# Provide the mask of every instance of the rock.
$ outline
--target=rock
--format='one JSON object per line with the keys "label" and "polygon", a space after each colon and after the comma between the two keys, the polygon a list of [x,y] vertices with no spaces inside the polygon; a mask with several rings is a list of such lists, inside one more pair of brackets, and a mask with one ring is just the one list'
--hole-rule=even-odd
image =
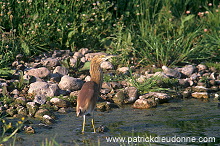
{"label": "rock", "polygon": [[193,73],[190,77],[191,80],[198,80],[200,76],[199,74],[195,73]]}
{"label": "rock", "polygon": [[209,94],[206,92],[194,92],[193,94],[192,92],[192,97],[197,98],[209,98]]}
{"label": "rock", "polygon": [[27,109],[26,108],[22,106],[18,106],[16,109],[18,114],[20,115],[27,116]]}
{"label": "rock", "polygon": [[99,133],[108,132],[110,130],[105,126],[101,125],[95,130]]}
{"label": "rock", "polygon": [[127,103],[131,103],[135,102],[136,99],[137,101],[138,95],[138,89],[135,87],[126,87],[124,90],[125,96],[126,94],[128,98],[124,100],[126,101],[123,102]]}
{"label": "rock", "polygon": [[82,55],[86,55],[84,54],[89,53],[89,49],[87,48],[81,48],[78,52],[82,54]]}
{"label": "rock", "polygon": [[139,99],[137,99],[133,105],[133,108],[142,109],[146,109],[154,107],[156,107],[158,103],[158,101],[152,98],[147,99],[143,98]]}
{"label": "rock", "polygon": [[190,86],[190,84],[188,80],[189,79],[178,79],[179,84],[180,86],[185,88]]}
{"label": "rock", "polygon": [[35,132],[34,128],[31,126],[24,126],[24,129],[25,133],[30,134],[34,134]]}
{"label": "rock", "polygon": [[126,99],[126,97],[123,90],[121,90],[117,92],[113,98],[113,101],[117,104],[123,104],[125,99]]}
{"label": "rock", "polygon": [[[17,111],[14,107],[10,107],[10,108],[6,110],[6,113],[10,115],[12,118],[16,113],[17,115]],[[2,111],[2,113],[3,113],[3,112]]]}
{"label": "rock", "polygon": [[43,60],[42,59],[42,64],[45,66],[50,67],[54,67],[58,65],[60,65],[60,63],[58,59],[54,58],[48,58]]}
{"label": "rock", "polygon": [[183,91],[182,94],[183,98],[187,98],[191,97],[191,91],[187,90]]}
{"label": "rock", "polygon": [[42,94],[43,95],[37,95],[35,96],[33,101],[36,103],[40,104],[41,105],[45,104],[46,102],[46,96]]}
{"label": "rock", "polygon": [[58,107],[68,107],[70,104],[66,101],[62,99],[58,98],[52,98],[50,101],[52,104],[57,106]]}
{"label": "rock", "polygon": [[193,86],[192,89],[192,91],[197,92],[207,92],[208,90],[208,88],[201,86]]}
{"label": "rock", "polygon": [[192,75],[196,68],[194,67],[196,66],[191,65],[187,65],[182,68],[181,69],[181,73],[182,73],[187,76],[190,77]]}
{"label": "rock", "polygon": [[117,71],[124,74],[129,74],[129,67],[120,67],[122,68],[118,68]]}
{"label": "rock", "polygon": [[113,64],[112,66],[111,62],[107,61],[105,61],[101,63],[101,68],[108,70],[109,69],[113,69]]}
{"label": "rock", "polygon": [[53,82],[60,82],[61,78],[63,75],[62,75],[58,73],[52,73],[54,74],[50,74],[50,81]]}
{"label": "rock", "polygon": [[169,68],[166,66],[162,66],[163,71],[165,74],[166,75],[170,77],[176,78],[180,79],[178,78],[181,78],[181,73],[178,71],[174,69]]}
{"label": "rock", "polygon": [[46,82],[41,82],[37,81],[37,82],[32,83],[31,82],[30,87],[28,91],[29,94],[32,94],[40,96],[45,95],[47,97],[49,97],[58,96],[59,90],[58,86],[55,84],[49,84]]}
{"label": "rock", "polygon": [[122,85],[120,83],[116,82],[112,81],[114,82],[109,82],[112,88],[114,89],[118,89],[122,88]]}
{"label": "rock", "polygon": [[103,82],[102,84],[102,88],[106,88],[107,89],[112,90],[111,84],[108,82]]}
{"label": "rock", "polygon": [[168,102],[171,98],[172,100],[172,97],[165,93],[154,92],[150,92],[148,93],[143,95],[138,98],[142,99],[146,99],[153,98],[154,99],[160,103]]}
{"label": "rock", "polygon": [[48,124],[46,125],[50,125],[54,123],[55,123],[55,121],[52,117],[48,115],[44,115],[42,119],[43,123]]}
{"label": "rock", "polygon": [[118,108],[118,106],[116,104],[108,102],[98,102],[96,105],[97,110],[102,111],[100,112],[108,111],[114,108]]}
{"label": "rock", "polygon": [[15,103],[20,105],[24,105],[22,106],[26,105],[26,98],[23,97],[19,97],[15,99]]}
{"label": "rock", "polygon": [[57,73],[62,76],[65,75],[69,74],[68,73],[68,69],[64,67],[60,66],[57,66],[54,70],[53,72],[54,74]]}
{"label": "rock", "polygon": [[77,58],[70,58],[70,66],[73,67],[74,67],[77,62]]}
{"label": "rock", "polygon": [[61,80],[58,85],[60,89],[65,90],[73,91],[81,89],[82,85],[83,85],[83,81],[79,79],[67,76],[68,75],[66,75],[62,77]]}
{"label": "rock", "polygon": [[34,116],[34,115],[39,108],[39,106],[35,103],[37,102],[27,102],[26,106],[29,114],[30,116]]}
{"label": "rock", "polygon": [[44,115],[48,115],[51,116],[54,114],[49,111],[50,110],[44,109],[39,109],[35,114],[35,116],[33,117],[38,118],[42,120]]}
{"label": "rock", "polygon": [[101,89],[100,92],[100,93],[104,94],[108,94],[111,90],[106,88],[105,89]]}
{"label": "rock", "polygon": [[10,93],[14,95],[19,95],[19,93],[18,89],[15,89]]}
{"label": "rock", "polygon": [[41,67],[39,68],[38,68],[34,69],[36,68],[28,70],[26,74],[26,75],[33,76],[41,78],[43,78],[47,77],[50,73],[50,71],[45,67]]}
{"label": "rock", "polygon": [[202,64],[199,64],[197,67],[199,72],[207,70],[207,66]]}

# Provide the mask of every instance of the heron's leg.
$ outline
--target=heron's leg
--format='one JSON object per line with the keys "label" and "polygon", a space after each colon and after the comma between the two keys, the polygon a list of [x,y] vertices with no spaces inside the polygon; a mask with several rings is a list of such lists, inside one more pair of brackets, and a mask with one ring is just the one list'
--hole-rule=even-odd
{"label": "heron's leg", "polygon": [[83,115],[83,122],[82,133],[84,133],[85,126],[86,122],[86,115]]}
{"label": "heron's leg", "polygon": [[94,132],[95,134],[96,132],[94,122],[94,111],[92,114],[92,120],[91,121]]}

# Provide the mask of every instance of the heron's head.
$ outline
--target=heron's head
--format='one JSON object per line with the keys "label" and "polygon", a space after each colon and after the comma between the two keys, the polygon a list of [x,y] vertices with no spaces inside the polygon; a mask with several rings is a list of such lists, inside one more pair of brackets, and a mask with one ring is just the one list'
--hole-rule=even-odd
{"label": "heron's head", "polygon": [[92,62],[92,63],[96,64],[100,64],[105,61],[109,59],[110,58],[117,56],[115,55],[97,55],[93,57]]}

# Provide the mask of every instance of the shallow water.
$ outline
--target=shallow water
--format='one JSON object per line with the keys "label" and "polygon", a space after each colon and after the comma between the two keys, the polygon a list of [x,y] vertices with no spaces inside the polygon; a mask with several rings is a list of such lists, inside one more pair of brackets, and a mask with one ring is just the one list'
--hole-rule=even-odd
{"label": "shallow water", "polygon": [[[58,118],[56,123],[48,127],[39,126],[36,124],[32,124],[36,131],[36,134],[29,135],[21,132],[17,135],[18,141],[16,141],[16,145],[27,145],[38,146],[42,144],[46,139],[50,140],[54,140],[58,143],[66,146],[73,145],[107,145],[127,145],[133,143],[129,141],[138,142],[132,144],[145,145],[177,145],[181,144],[198,145],[217,145],[220,141],[220,109],[218,106],[218,102],[211,99],[208,101],[204,101],[196,99],[186,99],[182,100],[179,100],[164,104],[152,109],[133,109],[130,105],[123,108],[115,109],[109,112],[105,112],[95,111],[95,126],[105,125],[109,130],[103,133],[92,133],[91,123],[90,121],[91,117],[87,117],[87,125],[85,129],[86,133],[82,135],[81,132],[82,118],[77,117],[74,110],[66,114],[55,114]],[[214,141],[211,138],[214,137],[215,142],[208,143],[194,142],[189,142],[184,143],[172,142],[169,143],[156,141],[156,138],[151,144],[147,141],[150,136],[159,138],[164,137],[176,138],[181,138],[186,137],[190,138],[194,137],[197,139],[200,137],[204,138],[211,137],[210,139],[206,139],[204,140]],[[126,142],[107,142],[106,138],[115,137],[125,138]]]}

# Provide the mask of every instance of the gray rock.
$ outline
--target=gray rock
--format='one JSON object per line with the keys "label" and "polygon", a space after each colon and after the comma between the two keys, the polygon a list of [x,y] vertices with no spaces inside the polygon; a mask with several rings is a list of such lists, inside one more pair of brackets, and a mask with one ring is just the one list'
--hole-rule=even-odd
{"label": "gray rock", "polygon": [[60,65],[60,63],[58,59],[54,58],[47,58],[43,60],[42,59],[42,64],[45,66],[50,67],[54,67],[58,65]]}
{"label": "gray rock", "polygon": [[24,132],[28,134],[34,134],[35,133],[35,129],[31,126],[24,126]]}
{"label": "gray rock", "polygon": [[83,55],[87,54],[88,52],[89,54],[89,49],[87,48],[82,48],[77,52],[79,52]]}
{"label": "gray rock", "polygon": [[67,75],[68,73],[68,69],[64,67],[60,66],[57,66],[54,70],[53,72],[54,74],[57,73],[63,76],[63,75]]}
{"label": "gray rock", "polygon": [[91,61],[94,56],[99,55],[106,55],[106,53],[100,52],[96,53],[89,53],[85,54],[85,57],[87,61]]}
{"label": "gray rock", "polygon": [[107,61],[105,61],[101,63],[101,68],[106,69],[113,69],[113,64],[112,66],[111,62]]}
{"label": "gray rock", "polygon": [[47,109],[39,109],[35,114],[34,118],[35,117],[36,118],[43,119],[43,116],[46,115],[52,116],[54,114]]}
{"label": "gray rock", "polygon": [[43,78],[47,77],[50,73],[50,71],[45,67],[39,67],[41,68],[31,69],[26,72],[26,75],[33,76],[41,78]]}
{"label": "gray rock", "polygon": [[70,58],[70,66],[73,67],[74,67],[77,62],[77,58]]}
{"label": "gray rock", "polygon": [[15,103],[21,105],[26,105],[26,98],[24,97],[19,97],[15,99]]}
{"label": "gray rock", "polygon": [[40,104],[41,105],[45,104],[46,102],[46,96],[43,94],[39,95],[37,95],[35,96],[33,101],[36,103]]}
{"label": "gray rock", "polygon": [[83,81],[79,79],[67,76],[68,75],[66,75],[62,77],[61,80],[58,85],[60,89],[65,90],[73,91],[81,89],[82,85],[83,85]]}
{"label": "gray rock", "polygon": [[209,89],[203,86],[193,86],[192,89],[192,91],[197,92],[207,92]]}
{"label": "gray rock", "polygon": [[59,90],[58,86],[55,84],[51,84],[51,85],[46,82],[33,82],[35,83],[31,83],[30,86],[30,87],[28,91],[29,94],[39,95],[40,96],[45,95],[46,97],[50,97],[57,96],[59,92],[58,92]]}
{"label": "gray rock", "polygon": [[135,87],[126,87],[124,90],[124,92],[127,97],[124,102],[127,103],[131,103],[135,102],[136,99],[137,101],[138,95],[138,89]]}
{"label": "gray rock", "polygon": [[83,57],[83,56],[81,52],[75,52],[73,56],[76,56],[74,57],[79,58]]}
{"label": "gray rock", "polygon": [[181,78],[181,73],[177,70],[169,68],[166,66],[162,66],[163,71],[165,74],[166,75],[170,77],[177,78]]}
{"label": "gray rock", "polygon": [[197,67],[199,72],[207,70],[207,66],[203,64],[199,64]]}
{"label": "gray rock", "polygon": [[18,106],[16,109],[18,114],[20,115],[27,116],[27,109],[26,108],[22,106]]}
{"label": "gray rock", "polygon": [[146,109],[154,107],[156,107],[158,103],[158,101],[152,98],[147,99],[145,98],[141,98],[137,100],[136,100],[134,104],[133,103],[133,108],[142,109]]}
{"label": "gray rock", "polygon": [[209,98],[209,94],[206,92],[194,92],[193,94],[192,92],[192,97],[197,98]]}
{"label": "gray rock", "polygon": [[138,98],[143,99],[147,99],[151,98],[156,99],[154,100],[160,102],[158,103],[163,103],[169,101],[171,98],[172,100],[172,97],[165,93],[155,92],[150,92],[148,93],[143,95]]}
{"label": "gray rock", "polygon": [[181,69],[181,73],[182,73],[187,76],[190,77],[192,75],[196,68],[194,67],[196,66],[191,65],[187,65],[182,68]]}
{"label": "gray rock", "polygon": [[36,112],[39,108],[39,106],[35,103],[37,102],[27,102],[26,106],[29,114],[30,116],[34,116]]}
{"label": "gray rock", "polygon": [[188,80],[189,79],[178,79],[179,85],[185,88],[190,86],[190,84]]}
{"label": "gray rock", "polygon": [[126,97],[123,90],[121,90],[117,92],[113,98],[114,103],[119,104],[119,105],[124,103],[124,101],[126,98]]}
{"label": "gray rock", "polygon": [[117,71],[124,74],[129,74],[129,67],[120,67],[122,68],[118,68]]}
{"label": "gray rock", "polygon": [[46,125],[50,125],[54,123],[55,123],[55,121],[52,117],[48,115],[44,115],[42,118],[43,123],[48,124]]}
{"label": "gray rock", "polygon": [[58,107],[68,107],[69,105],[70,104],[66,101],[62,99],[58,98],[52,98],[50,101],[52,104],[57,106]]}

